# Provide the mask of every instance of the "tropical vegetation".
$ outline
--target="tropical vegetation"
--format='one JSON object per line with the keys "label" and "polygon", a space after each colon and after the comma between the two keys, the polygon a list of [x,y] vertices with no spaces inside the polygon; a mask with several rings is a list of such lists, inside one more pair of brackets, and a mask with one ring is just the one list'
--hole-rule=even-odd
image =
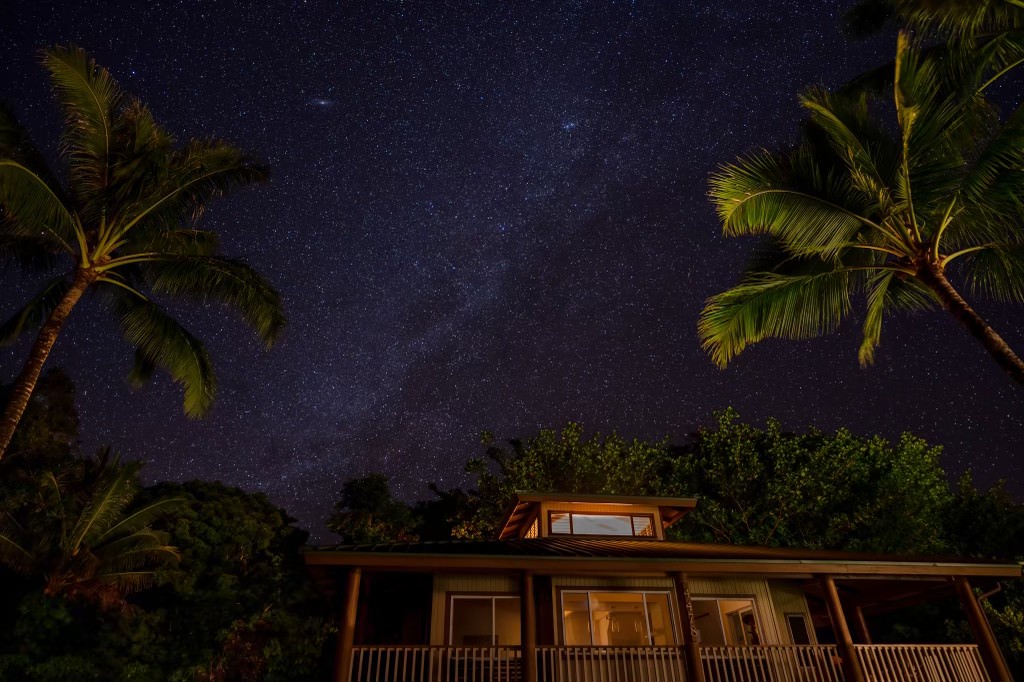
{"label": "tropical vegetation", "polygon": [[63,172],[53,171],[9,108],[0,105],[0,260],[51,273],[36,295],[0,325],[0,343],[9,344],[30,331],[39,330],[20,374],[13,385],[0,424],[0,457],[4,454],[50,352],[68,318],[87,291],[95,291],[118,318],[123,336],[136,352],[130,379],[135,384],[146,381],[157,367],[167,371],[184,389],[184,411],[191,416],[203,415],[213,402],[216,383],[211,361],[201,342],[176,320],[161,303],[162,298],[184,298],[225,304],[237,310],[268,346],[275,341],[284,323],[280,297],[271,285],[246,263],[219,255],[216,233],[196,227],[211,200],[250,184],[267,180],[267,170],[248,155],[218,139],[192,140],[181,146],[157,124],[147,106],[123,91],[111,75],[77,47],[57,47],[44,51],[42,58],[64,116],[64,131],[59,148]]}

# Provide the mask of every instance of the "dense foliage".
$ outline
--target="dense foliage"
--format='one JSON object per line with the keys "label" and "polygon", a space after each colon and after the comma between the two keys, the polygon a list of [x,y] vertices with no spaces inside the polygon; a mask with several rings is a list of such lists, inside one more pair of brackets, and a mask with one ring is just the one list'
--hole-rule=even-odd
{"label": "dense foliage", "polygon": [[262,497],[216,483],[194,482],[182,484],[160,484],[142,491],[141,501],[151,504],[174,499],[177,509],[153,525],[181,559],[156,571],[150,588],[124,597],[126,608],[115,612],[99,604],[41,590],[40,575],[22,579],[4,572],[5,584],[15,588],[6,592],[0,611],[0,629],[17,634],[0,642],[0,678],[30,682],[107,680],[259,682],[314,680],[323,673],[324,646],[329,630],[323,606],[309,587],[299,552],[307,534],[291,525],[293,520]]}

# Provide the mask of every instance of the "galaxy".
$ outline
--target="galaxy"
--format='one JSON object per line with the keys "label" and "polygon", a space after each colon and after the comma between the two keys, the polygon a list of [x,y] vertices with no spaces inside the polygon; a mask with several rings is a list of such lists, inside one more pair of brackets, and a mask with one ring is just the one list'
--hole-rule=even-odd
{"label": "galaxy", "polygon": [[[131,356],[107,313],[94,301],[75,311],[49,362],[70,372],[78,387],[83,451],[108,443],[129,458],[145,459],[148,480],[214,479],[267,494],[309,528],[318,529],[345,479],[377,470],[389,474],[403,499],[429,496],[426,482],[464,486],[463,464],[481,453],[480,432],[515,438],[574,419],[590,430],[681,441],[728,405],[756,424],[775,416],[788,428],[848,429],[894,438],[906,430],[944,447],[943,465],[955,476],[969,468],[983,486],[1005,478],[1016,495],[1024,494],[1024,394],[953,320],[940,311],[887,321],[874,367],[858,366],[859,319],[855,316],[835,334],[802,342],[768,341],[747,350],[724,372],[714,367],[697,342],[696,320],[704,300],[734,283],[755,242],[724,239],[706,195],[709,174],[752,149],[782,147],[796,139],[801,116],[796,94],[813,83],[833,87],[892,58],[894,33],[852,42],[841,34],[846,1],[628,2],[389,1],[242,3],[234,0],[134,3],[51,0],[0,4],[0,95],[30,127],[38,146],[56,150],[60,118],[36,54],[43,45],[74,43],[87,49],[179,139],[220,136],[266,161],[273,181],[213,204],[204,225],[221,233],[225,254],[246,258],[282,291],[290,323],[281,343],[266,353],[243,323],[217,308],[181,306],[179,318],[209,346],[221,384],[216,405],[204,421],[184,418],[178,389],[163,375],[138,392],[124,382]],[[1018,353],[1024,350],[1024,320],[1020,307],[972,301]],[[30,289],[18,272],[1,274],[0,316],[9,314]],[[0,381],[10,381],[24,357],[26,344],[0,349]]]}

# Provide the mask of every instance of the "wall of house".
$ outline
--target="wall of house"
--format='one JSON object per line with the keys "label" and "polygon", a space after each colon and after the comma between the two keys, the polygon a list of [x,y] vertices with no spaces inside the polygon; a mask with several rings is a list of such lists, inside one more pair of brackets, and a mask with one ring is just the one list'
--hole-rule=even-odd
{"label": "wall of house", "polygon": [[[721,578],[705,576],[690,576],[689,581],[691,597],[745,597],[754,599],[756,615],[764,644],[792,644],[792,638],[785,620],[786,613],[802,613],[809,619],[805,595],[798,585],[784,581],[770,581],[762,578],[746,577]],[[814,628],[809,628],[812,639]]]}
{"label": "wall of house", "polygon": [[[750,598],[754,600],[759,631],[765,644],[792,644],[792,639],[786,621],[786,614],[803,613],[810,623],[805,596],[799,586],[791,582],[751,577],[735,577],[689,576],[691,597],[733,597]],[[515,576],[492,574],[450,574],[434,576],[430,633],[430,644],[446,645],[448,601],[451,594],[501,594],[518,595],[520,591],[519,579]],[[667,577],[589,576],[552,576],[550,582],[550,603],[542,597],[537,601],[551,604],[554,629],[554,642],[561,642],[559,622],[560,605],[559,594],[564,589],[666,590],[672,593],[676,628],[680,627],[673,580]],[[813,628],[809,628],[810,636],[814,636]]]}

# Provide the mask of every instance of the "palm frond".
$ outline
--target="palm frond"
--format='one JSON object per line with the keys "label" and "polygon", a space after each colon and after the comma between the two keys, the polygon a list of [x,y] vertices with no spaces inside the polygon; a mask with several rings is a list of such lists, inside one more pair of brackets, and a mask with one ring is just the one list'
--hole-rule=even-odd
{"label": "palm frond", "polygon": [[65,118],[64,156],[68,159],[71,185],[80,205],[95,194],[105,191],[111,180],[111,159],[117,115],[126,102],[125,96],[116,82],[107,70],[102,68],[81,48],[69,44],[42,51],[42,63],[49,73]]}
{"label": "palm frond", "polygon": [[981,35],[1024,26],[1024,9],[1013,1],[1001,0],[984,0],[976,2],[934,2],[927,0],[887,0],[896,15],[917,31],[925,35],[935,35],[970,41]]}
{"label": "palm frond", "polygon": [[137,485],[135,479],[137,472],[137,466],[120,466],[114,465],[103,473],[99,487],[92,494],[69,535],[69,550],[75,552],[84,544],[93,545],[120,517],[137,492]]}
{"label": "palm frond", "polygon": [[1017,217],[1022,207],[1021,200],[1019,196],[1024,165],[1024,105],[1016,109],[1005,122],[981,146],[972,164],[967,168],[962,181],[961,192],[967,205],[985,207],[986,212]]}
{"label": "palm frond", "polygon": [[[814,169],[813,162],[804,152],[798,151],[785,160],[766,152],[720,168],[710,179],[710,196],[717,209],[726,236],[768,234],[783,242],[793,254],[803,255],[835,256],[871,221],[856,212],[860,206],[849,207],[842,204],[854,201],[851,188],[841,180]],[[800,167],[804,176],[812,176],[809,186],[794,186],[793,167]]]}
{"label": "palm frond", "polygon": [[33,330],[42,325],[66,294],[70,287],[70,282],[64,277],[60,277],[51,281],[34,297],[8,319],[0,325],[0,346],[9,345],[18,339],[23,333]]}
{"label": "palm frond", "polygon": [[[148,366],[159,367],[167,371],[175,381],[184,387],[184,411],[188,416],[197,417],[206,413],[212,404],[216,388],[216,381],[208,354],[200,342],[154,302],[117,290],[111,290],[125,339],[136,348],[138,357]],[[138,378],[139,374],[133,372],[132,377]]]}
{"label": "palm frond", "polygon": [[154,292],[204,301],[211,301],[227,305],[238,311],[246,322],[257,332],[268,347],[274,343],[285,323],[280,295],[262,276],[246,263],[236,260],[208,256],[204,257],[183,257],[160,259],[145,263],[141,266]]}
{"label": "palm frond", "polygon": [[[875,157],[881,145],[877,143],[885,136],[870,119],[867,98],[864,94],[855,97],[835,95],[819,88],[813,88],[803,94],[800,99],[802,106],[809,111],[811,122],[823,131],[830,140],[833,155],[844,163],[858,190],[870,196],[885,196],[887,192],[888,177],[891,169],[881,166]],[[887,202],[883,201],[881,208],[884,212]]]}
{"label": "palm frond", "polygon": [[194,225],[201,217],[210,201],[240,188],[267,180],[269,176],[267,169],[245,153],[221,140],[193,141],[172,158],[162,182],[148,191],[147,195],[127,205],[118,217],[118,236],[122,237],[133,231],[142,232],[141,236],[132,238],[146,240],[153,231],[166,231]]}
{"label": "palm frond", "polygon": [[36,174],[32,169],[13,159],[0,159],[0,203],[5,211],[0,226],[6,238],[27,238],[43,242],[51,250],[73,253],[77,242],[78,222],[61,198],[59,188],[49,185],[44,178]]}
{"label": "palm frond", "polygon": [[[969,281],[971,290],[976,293],[994,300],[1015,303],[1024,303],[1024,243],[993,245],[963,257],[961,265]],[[1024,235],[1020,235],[1023,242]]]}
{"label": "palm frond", "polygon": [[821,261],[803,262],[807,272],[800,274],[769,272],[750,273],[736,286],[708,299],[698,321],[698,332],[702,345],[718,366],[723,367],[749,345],[768,338],[805,339],[835,330],[850,311],[850,272]]}
{"label": "palm frond", "polygon": [[880,342],[883,319],[897,310],[904,311],[926,310],[937,306],[934,294],[915,279],[907,277],[892,271],[879,271],[869,276],[865,285],[867,290],[867,306],[863,328],[863,339],[858,351],[858,360],[863,367],[874,363],[875,351]]}
{"label": "palm frond", "polygon": [[173,229],[173,230],[153,232],[139,238],[133,238],[131,245],[133,250],[138,253],[158,253],[170,256],[212,256],[216,255],[220,245],[219,235],[211,231],[192,229]]}
{"label": "palm frond", "polygon": [[166,498],[148,505],[129,514],[108,529],[97,540],[98,544],[122,534],[138,532],[159,518],[182,507],[186,502],[184,498]]}

